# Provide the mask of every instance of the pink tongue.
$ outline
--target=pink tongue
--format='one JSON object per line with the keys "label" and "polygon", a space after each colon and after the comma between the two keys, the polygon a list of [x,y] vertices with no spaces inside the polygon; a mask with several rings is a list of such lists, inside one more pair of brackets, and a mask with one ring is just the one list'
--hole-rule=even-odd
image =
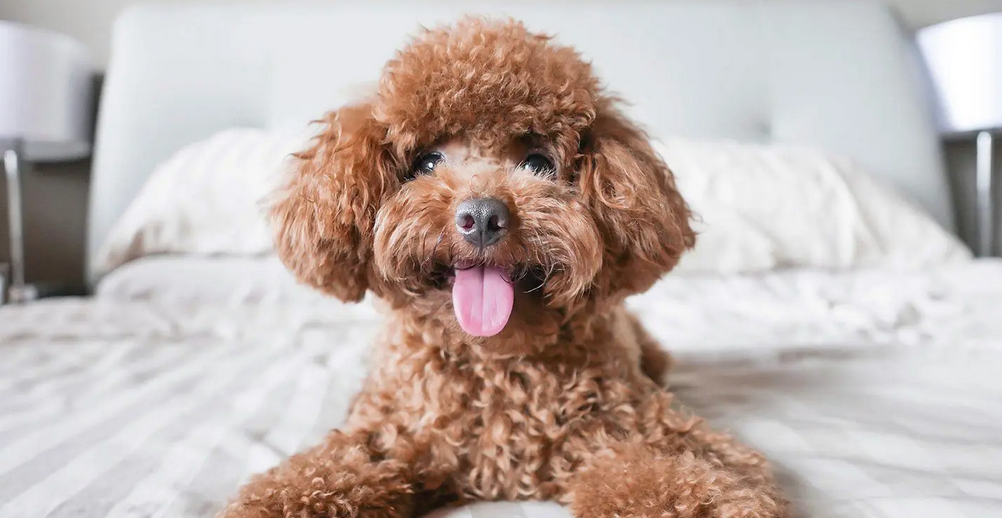
{"label": "pink tongue", "polygon": [[458,322],[464,331],[475,336],[487,337],[495,335],[503,330],[511,314],[514,296],[512,284],[505,278],[500,268],[479,266],[463,270],[456,270],[453,291],[453,305]]}

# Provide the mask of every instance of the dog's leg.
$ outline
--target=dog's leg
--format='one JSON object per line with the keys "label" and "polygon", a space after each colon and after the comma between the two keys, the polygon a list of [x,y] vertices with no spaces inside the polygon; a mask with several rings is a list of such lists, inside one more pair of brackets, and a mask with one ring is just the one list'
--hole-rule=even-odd
{"label": "dog's leg", "polygon": [[643,374],[652,380],[659,386],[666,386],[668,373],[672,366],[673,360],[669,353],[663,349],[656,339],[652,337],[635,315],[624,309],[620,309],[615,316],[613,332],[619,340],[624,341],[627,347],[638,352],[638,360],[640,369]]}
{"label": "dog's leg", "polygon": [[642,372],[660,386],[667,384],[668,374],[673,364],[673,360],[670,354],[662,348],[659,342],[651,336],[638,320],[634,316],[630,315],[640,350],[640,365]]}
{"label": "dog's leg", "polygon": [[335,431],[319,446],[294,456],[266,473],[256,476],[240,492],[234,501],[220,514],[218,518],[338,518],[342,517],[375,518],[406,518],[412,516],[415,504],[412,467],[404,461],[379,454],[370,447],[367,433],[357,433],[350,435]]}

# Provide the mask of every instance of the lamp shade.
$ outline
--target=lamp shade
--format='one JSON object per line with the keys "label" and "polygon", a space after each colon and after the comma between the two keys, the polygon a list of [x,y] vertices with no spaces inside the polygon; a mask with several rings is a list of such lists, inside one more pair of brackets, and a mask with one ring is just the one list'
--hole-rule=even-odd
{"label": "lamp shade", "polygon": [[94,67],[82,45],[66,36],[0,20],[0,141],[21,141],[26,158],[39,161],[67,160],[85,157],[90,150],[93,105]]}
{"label": "lamp shade", "polygon": [[942,130],[947,133],[964,133],[977,131],[1002,129],[1002,13],[997,13],[960,19],[928,27],[918,32],[918,42],[930,72],[939,100],[939,121]]}

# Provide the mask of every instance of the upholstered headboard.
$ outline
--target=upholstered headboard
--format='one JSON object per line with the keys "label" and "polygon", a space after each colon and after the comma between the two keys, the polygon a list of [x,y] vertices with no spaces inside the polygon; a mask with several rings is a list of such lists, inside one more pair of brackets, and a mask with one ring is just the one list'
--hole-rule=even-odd
{"label": "upholstered headboard", "polygon": [[510,0],[481,3],[403,1],[362,3],[149,5],[128,10],[115,25],[112,57],[100,110],[89,225],[89,259],[154,167],[181,147],[227,127],[295,128],[344,102],[346,87],[376,80],[383,63],[420,27],[456,19],[462,12],[513,16],[578,48],[593,64],[611,89],[633,103],[629,110],[655,136],[679,135],[688,137],[807,144],[852,157],[917,201],[949,228],[953,228],[950,197],[933,123],[927,109],[911,44],[885,5],[866,1],[798,1],[710,0],[643,2],[596,1],[519,4]]}

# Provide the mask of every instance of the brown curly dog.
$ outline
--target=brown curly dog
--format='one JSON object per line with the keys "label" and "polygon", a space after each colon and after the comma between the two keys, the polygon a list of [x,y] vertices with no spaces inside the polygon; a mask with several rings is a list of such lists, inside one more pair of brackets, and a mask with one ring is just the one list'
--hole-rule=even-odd
{"label": "brown curly dog", "polygon": [[787,513],[762,456],[672,407],[672,396],[661,387],[669,358],[624,308],[624,297],[644,291],[673,267],[694,241],[688,208],[676,189],[671,171],[653,151],[644,133],[623,117],[578,53],[516,23],[467,19],[454,27],[425,31],[386,65],[376,94],[368,101],[327,114],[325,130],[312,147],[298,155],[297,170],[272,209],[280,257],[301,281],[344,300],[357,301],[370,291],[390,308],[388,331],[377,347],[377,360],[344,425],[319,445],[254,478],[221,515],[225,517],[412,517],[442,505],[480,500],[551,499],[565,504],[578,517],[779,517]]}

